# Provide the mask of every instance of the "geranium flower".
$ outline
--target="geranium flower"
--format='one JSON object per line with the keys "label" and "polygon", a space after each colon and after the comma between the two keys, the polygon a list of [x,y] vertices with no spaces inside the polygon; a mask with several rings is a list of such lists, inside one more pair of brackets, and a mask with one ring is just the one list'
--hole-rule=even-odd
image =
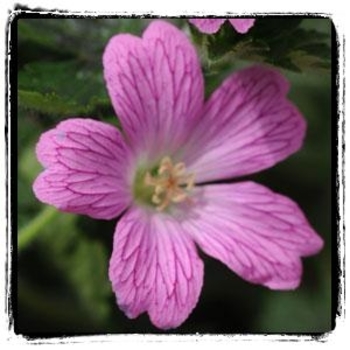
{"label": "geranium flower", "polygon": [[[225,18],[198,18],[194,19],[189,19],[189,22],[194,25],[197,29],[203,33],[208,34],[213,34],[219,31],[220,28],[226,20]],[[248,32],[250,28],[254,25],[255,19],[246,19],[232,18],[227,20],[230,22],[237,32],[243,34]]]}
{"label": "geranium flower", "polygon": [[115,127],[96,120],[79,118],[63,121],[55,128],[42,135],[37,146],[37,157],[46,169],[39,175],[34,184],[34,192],[39,199],[64,211],[88,215],[98,219],[111,219],[123,214],[116,226],[113,251],[109,268],[109,276],[119,306],[131,319],[147,311],[154,326],[165,329],[177,327],[186,320],[198,301],[203,281],[203,264],[198,255],[196,245],[209,255],[219,260],[247,281],[280,290],[296,288],[300,282],[302,271],[301,257],[317,253],[322,248],[322,240],[312,229],[299,207],[291,200],[251,181],[222,184],[207,183],[254,173],[273,166],[299,149],[304,138],[305,122],[295,106],[286,98],[288,83],[278,72],[270,68],[256,67],[245,69],[228,77],[205,103],[204,98],[203,78],[199,59],[193,46],[182,32],[170,24],[162,21],[153,21],[145,31],[142,38],[127,34],[115,35],[108,44],[103,57],[105,79],[112,103],[122,125],[123,134]]}

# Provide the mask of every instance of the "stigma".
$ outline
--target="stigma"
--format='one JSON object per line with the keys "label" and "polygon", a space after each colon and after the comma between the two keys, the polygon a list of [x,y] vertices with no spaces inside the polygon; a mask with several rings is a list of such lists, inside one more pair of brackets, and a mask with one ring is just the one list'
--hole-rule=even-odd
{"label": "stigma", "polygon": [[184,201],[188,201],[190,192],[193,189],[196,175],[187,173],[185,165],[183,162],[173,163],[169,156],[162,158],[156,173],[153,177],[150,172],[145,173],[144,184],[147,186],[153,187],[153,194],[151,198],[153,204],[155,204],[158,211],[162,211],[168,207],[172,203],[180,203]]}

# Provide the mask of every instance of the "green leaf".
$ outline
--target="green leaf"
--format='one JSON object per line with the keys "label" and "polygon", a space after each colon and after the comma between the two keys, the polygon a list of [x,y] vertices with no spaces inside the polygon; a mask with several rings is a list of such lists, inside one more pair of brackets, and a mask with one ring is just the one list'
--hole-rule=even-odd
{"label": "green leaf", "polygon": [[97,72],[93,68],[84,66],[76,61],[65,61],[63,62],[37,62],[28,64],[20,71],[18,83],[19,85],[19,106],[23,108],[39,112],[50,115],[61,115],[88,114],[101,107],[111,106],[106,92],[101,70]]}
{"label": "green leaf", "polygon": [[[285,17],[277,18],[266,17],[257,19],[255,24],[249,32],[243,35],[236,32],[232,27],[229,22],[225,22],[218,33],[211,35],[200,34],[192,25],[191,30],[194,40],[200,48],[202,58],[205,67],[213,68],[220,67],[226,62],[235,62],[237,59],[255,62],[264,62],[296,72],[301,72],[307,70],[321,70],[328,71],[330,68],[331,52],[330,45],[330,25],[326,33],[313,29],[301,27],[302,18]],[[331,21],[324,19],[327,23]]]}
{"label": "green leaf", "polygon": [[18,90],[18,99],[19,103],[22,107],[40,112],[45,114],[49,114],[64,115],[70,113],[85,113],[85,107],[77,105],[74,102],[65,100],[56,95],[54,92],[45,94],[38,92],[27,91],[23,90]]}

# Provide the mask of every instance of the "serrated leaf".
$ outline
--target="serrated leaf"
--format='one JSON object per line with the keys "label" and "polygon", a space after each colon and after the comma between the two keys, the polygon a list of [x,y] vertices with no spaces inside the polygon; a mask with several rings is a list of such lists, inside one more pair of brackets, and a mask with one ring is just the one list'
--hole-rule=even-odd
{"label": "serrated leaf", "polygon": [[233,62],[238,59],[246,60],[254,62],[264,62],[296,72],[301,72],[308,69],[322,69],[326,71],[330,68],[331,51],[330,48],[330,31],[327,33],[319,32],[314,29],[308,29],[299,27],[303,18],[284,17],[278,18],[265,17],[257,19],[255,24],[249,32],[243,35],[236,32],[228,22],[223,25],[218,33],[211,35],[206,35],[200,34],[192,25],[191,30],[193,36],[200,49],[204,66],[219,69],[223,63],[229,61]]}
{"label": "serrated leaf", "polygon": [[63,62],[39,62],[28,64],[19,73],[18,81],[19,89],[19,106],[23,108],[36,110],[45,114],[58,115],[88,114],[98,107],[103,106],[109,106],[110,104],[105,88],[101,71],[96,72],[93,68],[88,68],[76,61],[67,61]]}
{"label": "serrated leaf", "polygon": [[76,105],[76,103],[70,101],[66,101],[58,96],[54,93],[41,94],[40,92],[20,90],[18,92],[18,101],[21,107],[26,109],[30,109],[46,114],[53,114],[60,115],[82,113],[86,112],[86,108],[82,106]]}

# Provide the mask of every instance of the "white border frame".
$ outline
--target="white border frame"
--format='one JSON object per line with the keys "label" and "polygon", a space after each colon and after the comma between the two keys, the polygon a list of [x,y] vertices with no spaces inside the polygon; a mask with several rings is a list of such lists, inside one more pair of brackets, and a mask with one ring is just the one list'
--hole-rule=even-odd
{"label": "white border frame", "polygon": [[[227,336],[216,335],[193,336],[151,335],[147,336],[129,335],[115,335],[63,338],[55,338],[33,341],[29,343],[48,345],[55,344],[76,345],[86,348],[87,342],[93,345],[99,343],[115,347],[114,343],[131,346],[141,342],[143,347],[148,348],[164,347],[164,341],[171,342],[166,346],[189,345],[193,348],[206,344],[226,348],[239,345],[243,349],[257,346],[282,347],[316,345],[342,346],[344,340],[349,328],[349,323],[346,318],[345,291],[346,286],[345,271],[349,266],[349,259],[345,261],[345,220],[346,212],[345,199],[347,192],[345,186],[345,173],[347,169],[346,165],[350,163],[342,149],[346,142],[345,103],[346,94],[345,85],[346,70],[345,61],[346,48],[345,41],[345,28],[348,24],[348,12],[345,8],[345,2],[335,1],[331,2],[317,3],[317,9],[312,8],[309,3],[303,0],[294,0],[290,3],[281,2],[277,3],[272,0],[266,0],[262,2],[236,2],[230,6],[232,12],[243,15],[256,14],[317,14],[331,17],[336,27],[339,41],[339,75],[338,88],[339,104],[338,155],[338,177],[340,184],[339,192],[340,236],[339,256],[340,260],[341,276],[340,296],[341,314],[337,317],[335,330],[317,342],[310,336],[289,336],[267,335],[245,336],[241,335]],[[149,14],[162,16],[169,15],[175,16],[192,14],[203,15],[207,14],[222,15],[229,9],[226,3],[213,2],[208,4],[180,0],[170,3],[156,0],[119,2],[107,0],[100,0],[96,2],[83,2],[84,10],[81,12],[81,3],[68,0],[57,0],[53,2],[41,0],[27,1],[19,2],[20,7],[27,6],[31,8],[53,8],[65,10],[70,14],[101,15]],[[6,258],[4,266],[8,264],[6,269],[0,269],[1,273],[0,278],[1,283],[9,279],[11,260],[11,249],[9,242],[11,213],[9,204],[11,199],[10,183],[11,173],[10,160],[11,148],[11,135],[10,124],[8,124],[8,149],[7,160],[4,152],[0,152],[0,161],[2,166],[8,170],[7,178],[5,172],[0,172],[0,183],[7,183],[8,197],[6,202],[2,199],[6,196],[1,196],[0,207],[0,213],[6,213],[6,219],[3,214],[0,227],[3,228],[3,223],[7,223],[7,242],[5,235],[1,235],[0,248],[0,256]],[[8,311],[5,304],[5,318],[0,317],[0,343],[10,343],[17,346],[27,345],[28,341],[24,337],[15,335],[13,329],[8,330]],[[8,30],[7,24],[10,12],[14,9],[15,1],[3,0],[0,6],[6,11],[1,11],[1,19],[2,28]],[[6,101],[3,95],[0,99],[1,106],[10,114],[10,105],[5,109]],[[5,118],[0,118],[0,129],[5,130]],[[0,144],[5,146],[4,131],[0,135]],[[8,56],[5,44],[2,48],[3,58]],[[9,285],[5,284],[3,290],[9,291]],[[1,69],[5,62],[1,60]],[[6,84],[10,83],[6,76]],[[6,276],[1,274],[6,270]],[[1,186],[1,191],[6,190]],[[5,34],[3,29],[1,35]]]}

